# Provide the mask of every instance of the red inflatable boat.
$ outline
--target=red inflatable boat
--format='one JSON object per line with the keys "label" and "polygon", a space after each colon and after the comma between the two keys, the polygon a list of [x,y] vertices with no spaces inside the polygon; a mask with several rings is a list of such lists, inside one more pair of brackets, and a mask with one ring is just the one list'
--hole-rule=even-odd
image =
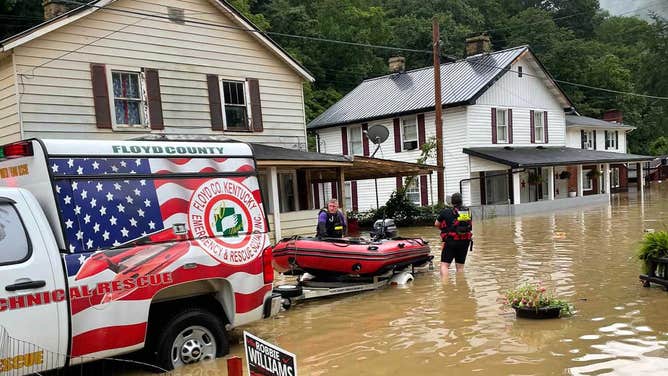
{"label": "red inflatable boat", "polygon": [[299,271],[304,271],[317,276],[357,275],[362,276],[372,276],[382,274],[389,270],[411,266],[420,266],[430,261],[433,257],[427,242],[419,238],[397,238],[372,241],[359,238],[323,239],[304,237],[294,237],[282,240],[273,247],[273,266],[278,272]]}

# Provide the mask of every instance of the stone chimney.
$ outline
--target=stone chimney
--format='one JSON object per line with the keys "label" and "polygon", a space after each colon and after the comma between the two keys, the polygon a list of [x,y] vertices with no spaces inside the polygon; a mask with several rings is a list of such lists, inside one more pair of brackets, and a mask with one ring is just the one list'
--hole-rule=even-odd
{"label": "stone chimney", "polygon": [[623,123],[623,112],[619,110],[615,109],[610,109],[612,110],[607,110],[603,115],[603,120],[611,122],[613,122],[621,124]]}
{"label": "stone chimney", "polygon": [[476,37],[466,38],[466,49],[465,53],[466,57],[484,53],[488,53],[492,52],[491,40],[488,35],[481,35]]}
{"label": "stone chimney", "polygon": [[398,57],[393,57],[389,58],[388,63],[389,61],[389,71],[392,73],[401,73],[405,71],[405,58],[400,56],[396,56]]}
{"label": "stone chimney", "polygon": [[45,21],[58,16],[71,10],[75,5],[73,5],[71,0],[64,1],[62,0],[44,0],[42,4],[44,12],[44,19]]}

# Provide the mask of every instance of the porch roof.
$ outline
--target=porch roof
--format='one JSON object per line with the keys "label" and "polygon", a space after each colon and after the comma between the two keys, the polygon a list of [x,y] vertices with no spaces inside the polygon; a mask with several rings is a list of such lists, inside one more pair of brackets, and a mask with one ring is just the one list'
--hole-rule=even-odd
{"label": "porch roof", "polygon": [[649,156],[583,149],[563,147],[507,147],[496,147],[464,148],[463,152],[469,155],[506,165],[512,168],[573,165],[596,163],[610,163],[639,162],[652,160],[654,157]]}
{"label": "porch roof", "polygon": [[303,168],[312,170],[312,182],[321,182],[338,181],[338,175],[337,169],[341,168],[347,181],[406,176],[428,175],[438,168],[432,165],[396,161],[360,156],[349,156],[301,151],[260,144],[252,143],[258,167],[280,167]]}

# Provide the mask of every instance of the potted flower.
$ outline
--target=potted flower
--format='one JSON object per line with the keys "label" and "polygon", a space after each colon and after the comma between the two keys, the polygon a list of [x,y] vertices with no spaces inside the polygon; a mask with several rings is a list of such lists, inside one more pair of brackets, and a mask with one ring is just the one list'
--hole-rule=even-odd
{"label": "potted flower", "polygon": [[644,238],[636,255],[637,258],[643,262],[643,270],[645,274],[662,275],[663,270],[652,270],[656,267],[663,268],[664,263],[657,264],[656,259],[668,258],[668,231],[658,231],[651,233],[647,233]]}
{"label": "potted flower", "polygon": [[590,170],[587,174],[588,177],[591,178],[597,177],[602,175],[602,173],[596,166],[594,169]]}
{"label": "potted flower", "polygon": [[559,174],[559,178],[563,180],[565,180],[570,179],[571,175],[570,171],[566,170],[564,170]]}
{"label": "potted flower", "polygon": [[528,178],[528,183],[531,185],[538,185],[542,183],[543,183],[543,181],[542,176],[537,174],[538,173],[529,173]]}
{"label": "potted flower", "polygon": [[571,316],[572,312],[570,304],[566,301],[556,298],[548,293],[545,287],[540,283],[525,283],[517,287],[506,292],[505,297],[504,304],[515,309],[517,317],[526,318],[542,319],[549,318],[557,318],[561,316]]}

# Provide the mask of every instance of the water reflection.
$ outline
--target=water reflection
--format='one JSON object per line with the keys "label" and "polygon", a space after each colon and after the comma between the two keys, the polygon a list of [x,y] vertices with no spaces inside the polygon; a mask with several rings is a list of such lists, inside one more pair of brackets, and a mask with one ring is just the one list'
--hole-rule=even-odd
{"label": "water reflection", "polygon": [[[662,229],[668,217],[668,183],[661,188],[649,187],[643,200],[635,193],[613,195],[611,207],[604,205],[515,218],[499,218],[476,223],[474,227],[475,249],[468,257],[464,273],[452,273],[442,281],[437,270],[421,275],[407,288],[391,288],[350,296],[298,304],[275,319],[256,323],[245,329],[296,354],[301,375],[424,375],[461,374],[584,375],[668,374],[668,321],[666,317],[668,293],[656,287],[645,289],[638,283],[639,265],[631,259],[646,228]],[[538,321],[515,319],[514,312],[503,310],[500,297],[518,282],[539,280],[576,305],[576,314],[572,318]],[[437,230],[433,228],[400,229],[403,236],[421,235],[431,241],[433,254],[439,259],[440,247]],[[225,370],[225,360],[219,360],[204,368],[192,367],[178,374],[208,374],[211,367]],[[232,345],[232,355],[243,356],[241,345]]]}

